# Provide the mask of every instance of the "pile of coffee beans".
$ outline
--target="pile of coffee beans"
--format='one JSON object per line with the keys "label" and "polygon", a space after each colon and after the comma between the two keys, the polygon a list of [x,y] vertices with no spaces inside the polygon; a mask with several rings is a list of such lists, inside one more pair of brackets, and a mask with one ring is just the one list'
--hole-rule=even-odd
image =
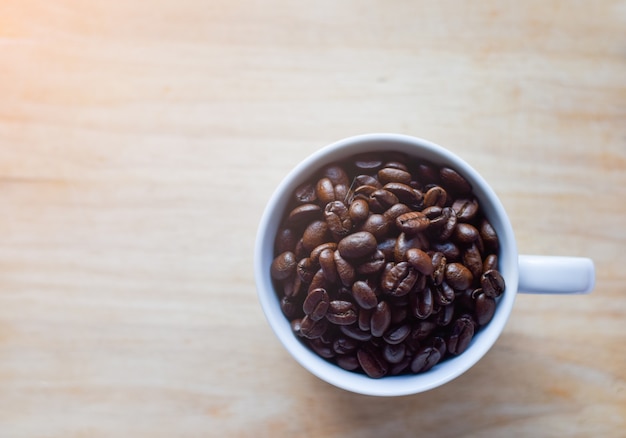
{"label": "pile of coffee beans", "polygon": [[313,178],[295,189],[275,239],[275,257],[271,265],[271,275],[285,316],[290,320],[293,332],[318,355],[347,370],[364,373],[372,378],[427,371],[441,361],[464,352],[478,329],[489,323],[495,312],[498,297],[504,292],[505,283],[498,269],[499,240],[493,227],[484,215],[468,181],[454,169],[442,167],[395,152],[362,154],[321,169]]}

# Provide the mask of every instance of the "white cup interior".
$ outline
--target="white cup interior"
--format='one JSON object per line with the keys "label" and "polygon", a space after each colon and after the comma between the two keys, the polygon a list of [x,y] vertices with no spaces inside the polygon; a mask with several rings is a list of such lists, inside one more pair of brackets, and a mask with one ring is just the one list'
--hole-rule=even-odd
{"label": "white cup interior", "polygon": [[[273,193],[262,216],[257,235],[254,258],[254,267],[259,301],[270,325],[277,337],[294,359],[310,372],[321,379],[340,388],[360,394],[379,396],[397,396],[419,393],[439,386],[461,375],[482,358],[495,342],[504,328],[513,306],[518,287],[518,253],[512,228],[508,217],[496,194],[481,176],[468,164],[452,152],[426,140],[398,134],[367,134],[344,139],[322,148],[304,160],[285,177]],[[413,375],[389,376],[378,379],[373,379],[363,374],[347,371],[323,359],[300,342],[291,330],[290,322],[282,313],[278,297],[274,289],[270,273],[275,238],[280,222],[294,189],[310,178],[325,165],[342,160],[359,153],[389,150],[404,152],[408,155],[451,167],[461,173],[471,184],[485,214],[498,234],[501,249],[499,256],[500,271],[506,282],[506,292],[499,298],[495,315],[490,323],[477,332],[467,350],[458,356],[444,360],[425,373]]]}

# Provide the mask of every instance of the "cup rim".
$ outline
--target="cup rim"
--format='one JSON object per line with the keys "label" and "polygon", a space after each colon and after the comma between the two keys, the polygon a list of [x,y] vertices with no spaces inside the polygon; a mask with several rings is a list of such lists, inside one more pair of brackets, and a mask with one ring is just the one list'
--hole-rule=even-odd
{"label": "cup rim", "polygon": [[[444,384],[463,374],[479,361],[490,349],[501,334],[511,313],[517,292],[519,275],[517,246],[511,223],[499,198],[483,177],[463,159],[451,151],[423,138],[391,133],[371,133],[344,138],[321,148],[305,158],[290,171],[277,186],[266,205],[258,227],[254,253],[254,270],[258,299],[269,325],[283,346],[298,363],[315,376],[337,387],[356,393],[374,396],[398,396],[414,394],[429,390]],[[293,190],[325,165],[362,152],[372,152],[383,148],[403,152],[432,161],[437,164],[446,164],[460,172],[472,185],[474,194],[479,200],[484,211],[498,234],[500,242],[500,270],[506,282],[506,291],[499,299],[495,315],[489,324],[478,332],[465,352],[458,356],[446,359],[425,373],[383,377],[379,379],[373,379],[363,374],[347,371],[323,359],[303,344],[293,333],[288,319],[283,315],[277,295],[272,284],[269,267],[273,259],[273,247],[280,220]]]}

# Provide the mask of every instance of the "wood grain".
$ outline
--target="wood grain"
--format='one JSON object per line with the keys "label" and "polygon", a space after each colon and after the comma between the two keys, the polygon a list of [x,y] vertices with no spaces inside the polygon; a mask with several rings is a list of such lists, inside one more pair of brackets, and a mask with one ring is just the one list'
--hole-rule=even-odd
{"label": "wood grain", "polygon": [[[626,1],[569,2],[561,1],[502,2],[348,1],[338,2],[155,0],[151,2],[5,0],[0,9],[0,437],[217,436],[541,436],[623,436],[626,425],[625,273],[623,259],[626,237]],[[407,133],[437,141],[461,155],[488,179],[509,211],[522,253],[590,256],[597,265],[597,288],[589,297],[520,296],[505,332],[487,356],[469,372],[445,386],[420,395],[390,399],[357,396],[332,387],[309,375],[290,358],[270,331],[256,299],[252,267],[253,241],[264,204],[282,177],[306,155],[343,136],[375,131]]]}

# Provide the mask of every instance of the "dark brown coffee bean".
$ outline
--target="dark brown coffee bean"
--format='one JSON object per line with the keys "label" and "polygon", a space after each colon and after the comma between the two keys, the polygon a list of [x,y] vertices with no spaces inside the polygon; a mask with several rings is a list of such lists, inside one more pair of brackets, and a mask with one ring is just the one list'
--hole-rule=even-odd
{"label": "dark brown coffee bean", "polygon": [[375,337],[382,337],[385,332],[389,327],[391,322],[391,310],[389,305],[384,301],[380,301],[377,305],[373,311],[371,317],[371,328],[370,326],[371,334]]}
{"label": "dark brown coffee bean", "polygon": [[408,338],[414,342],[420,342],[428,338],[431,334],[437,327],[436,322],[429,320],[420,320],[413,324],[411,334]]}
{"label": "dark brown coffee bean", "polygon": [[459,263],[450,263],[446,266],[445,275],[445,280],[453,289],[462,291],[470,287],[471,283],[472,285],[473,278],[472,274],[468,268],[463,265]]}
{"label": "dark brown coffee bean", "polygon": [[338,251],[342,257],[349,259],[364,257],[373,253],[377,247],[377,243],[376,239],[372,233],[361,231],[363,232],[357,232],[347,236],[338,243]]}
{"label": "dark brown coffee bean", "polygon": [[336,360],[337,365],[346,370],[351,371],[356,370],[360,366],[358,361],[355,355],[349,354],[351,355],[337,355]]}
{"label": "dark brown coffee bean", "polygon": [[284,252],[289,251],[294,252],[297,243],[299,239],[294,230],[290,228],[283,228],[278,231],[275,241],[275,254],[280,254]]}
{"label": "dark brown coffee bean", "polygon": [[407,184],[392,182],[383,186],[384,189],[394,194],[401,203],[403,204],[415,206],[421,205],[423,200],[423,196],[421,192]]}
{"label": "dark brown coffee bean", "polygon": [[368,341],[372,339],[372,335],[369,331],[365,331],[361,330],[358,326],[354,325],[347,326],[340,326],[340,331],[345,335],[355,340],[364,342]]}
{"label": "dark brown coffee bean", "polygon": [[454,315],[455,306],[451,304],[441,307],[436,317],[436,324],[443,327],[448,325],[452,322]]}
{"label": "dark brown coffee bean", "polygon": [[439,184],[439,170],[432,163],[422,162],[417,165],[416,170],[416,174],[419,181],[424,185],[431,183],[435,184]]}
{"label": "dark brown coffee bean", "polygon": [[475,299],[475,315],[476,321],[479,326],[483,326],[489,323],[493,317],[495,312],[496,306],[496,302],[494,298],[488,296],[484,293],[480,293]]}
{"label": "dark brown coffee bean", "polygon": [[446,190],[439,186],[432,186],[424,195],[424,206],[429,207],[433,206],[444,207],[446,203],[447,199],[447,195]]}
{"label": "dark brown coffee bean", "polygon": [[405,323],[394,327],[391,327],[384,333],[383,338],[387,344],[395,345],[402,343],[410,335],[411,331],[411,326],[407,323]]}
{"label": "dark brown coffee bean", "polygon": [[356,199],[349,205],[349,215],[351,219],[354,224],[359,224],[365,221],[369,215],[369,205],[367,201],[363,199]]}
{"label": "dark brown coffee bean", "polygon": [[433,291],[435,303],[441,306],[447,306],[453,302],[455,298],[455,292],[453,288],[452,288],[444,281],[439,285],[433,287]]}
{"label": "dark brown coffee bean", "polygon": [[283,281],[283,292],[284,296],[291,298],[296,298],[302,292],[303,288],[303,283],[299,275],[294,275],[288,279]]}
{"label": "dark brown coffee bean", "polygon": [[308,225],[310,223],[315,220],[320,218],[322,211],[320,206],[316,204],[308,203],[310,204],[303,204],[296,207],[290,212],[287,218],[286,225],[290,227],[296,228]]}
{"label": "dark brown coffee bean", "polygon": [[482,255],[475,244],[471,244],[463,253],[462,258],[463,264],[469,269],[472,274],[473,278],[479,279],[483,271]]}
{"label": "dark brown coffee bean", "polygon": [[338,337],[333,343],[333,350],[338,354],[344,355],[349,354],[356,351],[359,345],[359,342],[351,338],[347,337]]}
{"label": "dark brown coffee bean", "polygon": [[447,353],[447,345],[445,339],[439,336],[435,336],[430,339],[429,345],[439,351],[441,359],[444,359]]}
{"label": "dark brown coffee bean", "polygon": [[311,291],[315,289],[320,288],[326,289],[330,284],[327,279],[322,269],[320,267],[317,271],[313,277],[309,285],[308,284],[307,294],[311,292]]}
{"label": "dark brown coffee bean", "polygon": [[297,261],[294,253],[289,251],[282,253],[273,260],[270,270],[272,278],[279,281],[284,280],[294,275],[296,271]]}
{"label": "dark brown coffee bean", "polygon": [[322,270],[327,281],[333,284],[339,282],[339,276],[338,274],[334,256],[334,251],[330,249],[325,249],[319,256],[319,263],[321,270]]}
{"label": "dark brown coffee bean", "polygon": [[304,300],[303,307],[303,312],[312,319],[316,321],[324,318],[329,307],[330,300],[328,294],[325,289],[319,288],[311,291]]}
{"label": "dark brown coffee bean", "polygon": [[428,241],[424,234],[420,233],[410,236],[405,233],[400,233],[396,240],[396,244],[394,249],[393,260],[397,262],[407,261],[406,253],[410,248],[415,248],[423,250],[427,250],[429,245]]}
{"label": "dark brown coffee bean", "polygon": [[383,348],[382,353],[383,357],[388,363],[393,364],[397,364],[401,362],[404,358],[406,353],[406,345],[401,343],[397,344],[386,344]]}
{"label": "dark brown coffee bean", "polygon": [[386,210],[382,215],[389,224],[395,224],[396,219],[401,215],[412,211],[410,207],[402,203],[397,203]]}
{"label": "dark brown coffee bean", "polygon": [[478,239],[479,235],[478,231],[475,227],[470,224],[464,223],[457,223],[451,239],[455,240],[459,245],[468,245],[474,242]]}
{"label": "dark brown coffee bean", "polygon": [[412,360],[412,358],[409,354],[405,354],[405,357],[397,364],[390,364],[390,368],[388,372],[388,375],[395,376],[403,373],[408,369],[410,364]]}
{"label": "dark brown coffee bean", "polygon": [[352,286],[352,295],[357,304],[363,309],[372,309],[376,307],[378,303],[377,297],[375,293],[372,289],[369,284],[364,281],[356,281]]}
{"label": "dark brown coffee bean", "polygon": [[370,333],[371,325],[371,316],[373,312],[372,309],[360,309],[358,313],[358,319],[357,324],[359,329],[364,332]]}
{"label": "dark brown coffee bean", "polygon": [[373,254],[362,261],[362,263],[358,264],[356,268],[358,273],[361,275],[365,275],[367,276],[379,273],[383,270],[386,263],[386,261],[384,253],[378,249],[373,253]]}
{"label": "dark brown coffee bean", "polygon": [[408,294],[415,284],[417,280],[418,276],[417,272],[406,262],[395,263],[391,262],[386,265],[382,274],[381,283],[381,287],[384,292],[390,295],[398,297]]}
{"label": "dark brown coffee bean", "polygon": [[306,250],[310,251],[319,245],[324,243],[330,240],[330,235],[328,227],[325,221],[321,220],[316,220],[309,224],[304,231],[302,239],[303,244]]}
{"label": "dark brown coffee bean", "polygon": [[492,253],[497,254],[499,250],[499,242],[497,234],[495,230],[489,221],[483,220],[480,227],[480,233],[483,243],[485,247],[485,251]]}
{"label": "dark brown coffee bean", "polygon": [[398,169],[405,171],[409,171],[407,164],[407,157],[405,154],[397,152],[390,152],[387,157],[388,159],[383,166],[383,168],[387,168]]}
{"label": "dark brown coffee bean", "polygon": [[379,189],[370,194],[369,199],[369,206],[371,211],[377,213],[383,213],[392,206],[399,202],[398,198],[392,193],[384,189]]}
{"label": "dark brown coffee bean", "polygon": [[327,204],[324,210],[324,217],[330,230],[337,239],[347,235],[352,230],[352,221],[350,217],[348,208],[340,201],[334,201]]}
{"label": "dark brown coffee bean", "polygon": [[281,309],[283,313],[286,317],[290,319],[295,317],[298,313],[298,307],[293,298],[286,296],[282,296],[280,303]]}
{"label": "dark brown coffee bean", "polygon": [[300,325],[300,335],[306,338],[311,339],[315,339],[320,337],[324,334],[328,327],[328,323],[326,319],[314,320],[310,316],[306,315],[302,319]]}
{"label": "dark brown coffee bean", "polygon": [[483,273],[488,271],[491,270],[497,270],[498,268],[498,256],[494,254],[491,254],[487,256],[483,262]]}
{"label": "dark brown coffee bean", "polygon": [[479,209],[478,201],[474,198],[461,198],[455,200],[452,205],[452,209],[456,212],[457,217],[460,222],[467,222],[472,221],[475,217]]}
{"label": "dark brown coffee bean", "polygon": [[334,300],[330,301],[328,309],[325,316],[328,321],[336,325],[350,325],[357,322],[357,312],[352,303],[348,301]]}
{"label": "dark brown coffee bean", "polygon": [[369,216],[361,226],[359,231],[369,232],[374,236],[376,240],[383,240],[389,233],[390,226],[390,222],[386,220],[384,216],[380,214],[370,214]]}
{"label": "dark brown coffee bean", "polygon": [[369,198],[372,193],[373,193],[380,188],[377,187],[372,185],[361,185],[357,187],[354,190],[355,199],[364,199],[368,201],[368,205],[369,207]]}
{"label": "dark brown coffee bean", "polygon": [[414,357],[411,363],[410,368],[413,373],[419,373],[424,372],[429,370],[440,361],[441,357],[439,350],[435,348],[427,346],[420,348]]}
{"label": "dark brown coffee bean", "polygon": [[490,297],[495,298],[499,297],[503,292],[505,288],[505,282],[502,276],[499,271],[493,269],[485,272],[480,278],[481,286],[486,296]]}
{"label": "dark brown coffee bean", "polygon": [[463,177],[459,173],[452,169],[447,167],[440,168],[440,178],[443,186],[447,189],[451,191],[460,195],[470,195],[472,188],[468,181]]}
{"label": "dark brown coffee bean", "polygon": [[375,350],[362,348],[357,351],[357,358],[362,370],[371,378],[380,378],[386,375],[388,371],[388,364]]}
{"label": "dark brown coffee bean", "polygon": [[312,250],[310,252],[308,256],[314,264],[319,264],[319,257],[324,250],[328,249],[334,252],[337,248],[337,243],[333,242],[326,242],[319,245]]}
{"label": "dark brown coffee bean", "polygon": [[379,180],[383,186],[391,182],[396,182],[400,183],[409,184],[412,178],[410,173],[404,170],[390,167],[386,167],[379,170],[377,174]]}
{"label": "dark brown coffee bean", "polygon": [[308,340],[308,344],[315,353],[322,357],[326,359],[331,359],[336,355],[331,346],[326,344],[322,342],[320,338],[316,338]]}
{"label": "dark brown coffee bean", "polygon": [[415,291],[409,296],[412,298],[411,302],[411,306],[412,312],[415,317],[419,319],[426,319],[432,314],[434,307],[433,293],[430,287],[427,287],[419,291]]}
{"label": "dark brown coffee bean", "polygon": [[302,281],[308,284],[312,281],[313,277],[319,269],[319,264],[312,262],[314,261],[307,257],[300,260],[297,265],[296,270],[298,275]]}
{"label": "dark brown coffee bean", "polygon": [[330,165],[325,167],[322,173],[324,177],[329,178],[333,185],[349,185],[350,181],[348,176],[344,169],[340,166],[336,165]]}
{"label": "dark brown coffee bean", "polygon": [[314,183],[306,182],[296,188],[294,192],[294,196],[297,203],[300,204],[314,203],[317,199]]}
{"label": "dark brown coffee bean", "polygon": [[430,225],[430,221],[423,213],[418,211],[414,211],[401,215],[397,218],[395,223],[398,229],[410,235],[414,235],[419,232],[426,230]]}
{"label": "dark brown coffee bean", "polygon": [[319,179],[316,185],[316,195],[319,201],[322,205],[326,205],[328,203],[336,200],[335,196],[335,192],[334,185],[330,179],[326,177]]}
{"label": "dark brown coffee bean", "polygon": [[424,275],[429,276],[433,273],[434,269],[431,257],[427,253],[420,249],[414,248],[410,248],[406,253],[406,259],[409,264],[415,269],[419,272]]}
{"label": "dark brown coffee bean", "polygon": [[352,264],[350,263],[342,257],[339,251],[335,251],[334,256],[337,272],[342,284],[347,287],[351,287],[356,277],[356,271]]}
{"label": "dark brown coffee bean", "polygon": [[434,285],[440,285],[443,281],[445,277],[445,271],[447,264],[447,258],[443,253],[439,252],[435,252],[432,256],[432,261],[433,271],[431,275],[431,280]]}
{"label": "dark brown coffee bean", "polygon": [[358,155],[354,159],[354,166],[358,169],[370,172],[372,171],[376,171],[382,167],[383,161],[380,155],[376,153],[363,153]]}
{"label": "dark brown coffee bean", "polygon": [[445,242],[436,242],[431,245],[433,250],[441,253],[445,256],[447,260],[451,262],[455,261],[460,260],[461,256],[461,251],[459,247],[449,240]]}
{"label": "dark brown coffee bean", "polygon": [[462,316],[454,322],[450,336],[449,336],[447,344],[449,353],[456,355],[463,353],[469,345],[474,335],[474,325],[470,318],[466,316]]}

